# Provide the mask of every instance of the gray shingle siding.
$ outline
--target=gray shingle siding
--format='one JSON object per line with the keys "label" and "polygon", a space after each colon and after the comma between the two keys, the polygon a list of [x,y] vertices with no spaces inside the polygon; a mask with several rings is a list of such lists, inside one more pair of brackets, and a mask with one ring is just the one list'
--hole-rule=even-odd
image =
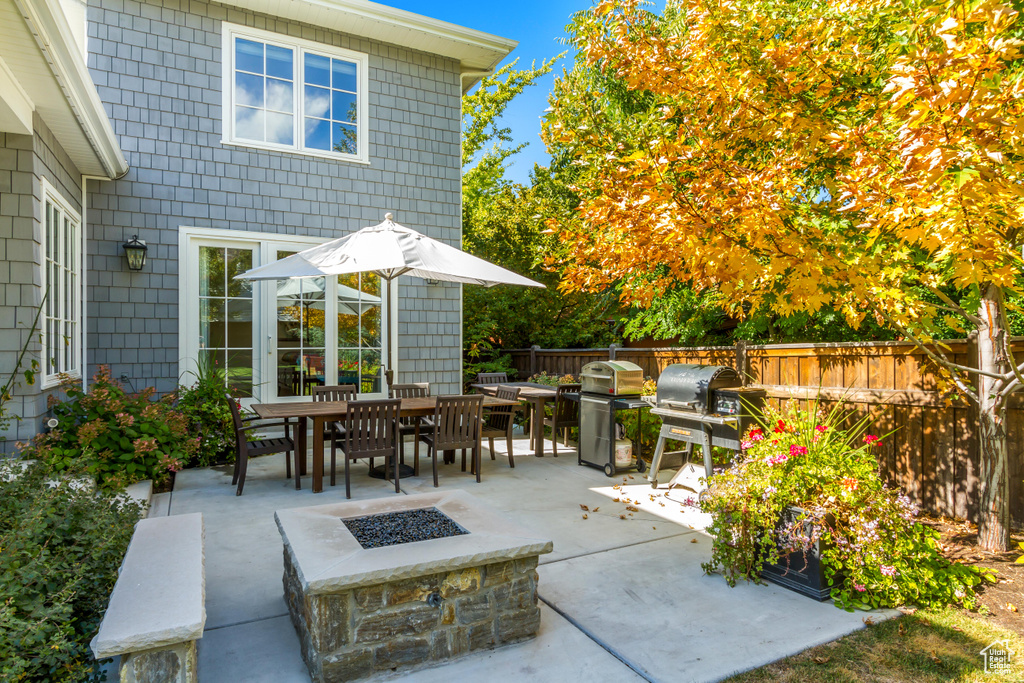
{"label": "gray shingle siding", "polygon": [[[0,289],[4,293],[0,305],[0,382],[4,382],[14,367],[19,353],[29,333],[42,297],[43,223],[43,177],[79,215],[81,211],[81,174],[37,113],[33,119],[34,134],[30,136],[0,133],[0,255]],[[15,416],[6,432],[0,432],[0,451],[11,452],[15,442],[27,440],[37,432],[47,408],[46,397],[55,390],[42,390],[40,376],[32,386],[21,380],[13,392],[13,397],[6,407],[9,414]],[[40,346],[36,338],[29,343],[30,354],[23,366],[25,370],[33,360],[40,361]]]}
{"label": "gray shingle siding", "polygon": [[[113,375],[129,374],[136,388],[153,384],[160,392],[172,389],[178,377],[178,234],[181,226],[332,238],[381,221],[386,210],[394,212],[397,221],[458,247],[460,240],[460,81],[457,61],[201,1],[92,0],[88,9],[89,68],[132,170],[119,181],[91,184],[89,202],[89,287],[88,296],[90,372],[100,363],[111,365]],[[226,21],[369,54],[369,165],[221,144],[221,22]],[[460,386],[460,295],[458,286],[424,287],[418,281],[400,279],[398,336],[401,381],[430,381],[436,393],[458,393]],[[141,273],[126,270],[120,244],[135,233],[149,244],[147,265]]]}

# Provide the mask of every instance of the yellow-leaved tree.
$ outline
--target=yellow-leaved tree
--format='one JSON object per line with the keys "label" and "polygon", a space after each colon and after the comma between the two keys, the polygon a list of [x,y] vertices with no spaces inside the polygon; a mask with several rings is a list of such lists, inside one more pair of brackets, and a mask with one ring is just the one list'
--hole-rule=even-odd
{"label": "yellow-leaved tree", "polygon": [[[1024,358],[1014,358],[1007,328],[1007,298],[1019,292],[1024,241],[1024,91],[1020,7],[995,1],[859,0],[836,2],[813,0],[670,0],[663,15],[652,14],[637,0],[605,0],[574,17],[569,40],[579,51],[576,68],[558,80],[543,134],[553,154],[574,164],[581,203],[576,219],[559,224],[567,289],[597,289],[617,283],[628,301],[649,304],[665,289],[682,282],[698,290],[717,290],[738,316],[752,308],[784,315],[833,307],[856,326],[869,316],[920,345],[940,367],[946,381],[979,406],[981,465],[980,545],[989,550],[1006,550],[1009,538],[1008,459],[1005,417],[1007,398],[1024,384]],[[966,320],[977,336],[978,357],[972,367],[956,363],[933,338],[938,321]]]}

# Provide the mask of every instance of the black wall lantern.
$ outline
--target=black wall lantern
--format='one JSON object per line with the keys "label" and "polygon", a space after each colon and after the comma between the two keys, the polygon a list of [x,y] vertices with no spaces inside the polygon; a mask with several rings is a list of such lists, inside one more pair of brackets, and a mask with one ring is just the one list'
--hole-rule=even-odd
{"label": "black wall lantern", "polygon": [[138,239],[137,235],[133,235],[132,238],[122,245],[127,259],[129,269],[135,271],[140,271],[144,267],[148,248],[145,242]]}

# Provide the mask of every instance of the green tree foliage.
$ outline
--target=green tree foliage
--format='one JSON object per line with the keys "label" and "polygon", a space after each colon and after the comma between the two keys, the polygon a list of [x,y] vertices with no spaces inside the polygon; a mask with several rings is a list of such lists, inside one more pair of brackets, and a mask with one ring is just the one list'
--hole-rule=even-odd
{"label": "green tree foliage", "polygon": [[507,160],[526,145],[507,146],[511,141],[510,129],[500,126],[499,120],[510,101],[550,70],[557,57],[527,70],[515,70],[515,61],[482,81],[479,89],[463,98],[463,248],[468,252],[546,284],[546,289],[500,286],[492,288],[466,287],[463,292],[465,373],[468,380],[480,371],[510,369],[507,357],[500,354],[500,350],[539,344],[546,347],[580,347],[609,344],[614,338],[609,323],[617,309],[615,293],[568,293],[558,290],[559,274],[543,267],[543,258],[553,247],[553,239],[544,222],[552,217],[568,218],[578,203],[576,196],[551,170],[535,166],[529,187],[505,179]]}

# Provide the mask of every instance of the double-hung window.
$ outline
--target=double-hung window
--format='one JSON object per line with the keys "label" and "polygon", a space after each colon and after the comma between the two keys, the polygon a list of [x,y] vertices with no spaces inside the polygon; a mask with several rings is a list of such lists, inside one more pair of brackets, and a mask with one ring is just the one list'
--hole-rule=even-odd
{"label": "double-hung window", "polygon": [[45,386],[56,383],[58,374],[80,375],[81,357],[81,298],[80,289],[81,267],[81,246],[80,217],[60,195],[44,179],[43,184],[44,207],[43,288],[46,297],[40,319],[43,354],[42,365]]}
{"label": "double-hung window", "polygon": [[295,152],[355,161],[368,162],[367,113],[367,58],[365,54],[224,23],[224,119],[225,143]]}

